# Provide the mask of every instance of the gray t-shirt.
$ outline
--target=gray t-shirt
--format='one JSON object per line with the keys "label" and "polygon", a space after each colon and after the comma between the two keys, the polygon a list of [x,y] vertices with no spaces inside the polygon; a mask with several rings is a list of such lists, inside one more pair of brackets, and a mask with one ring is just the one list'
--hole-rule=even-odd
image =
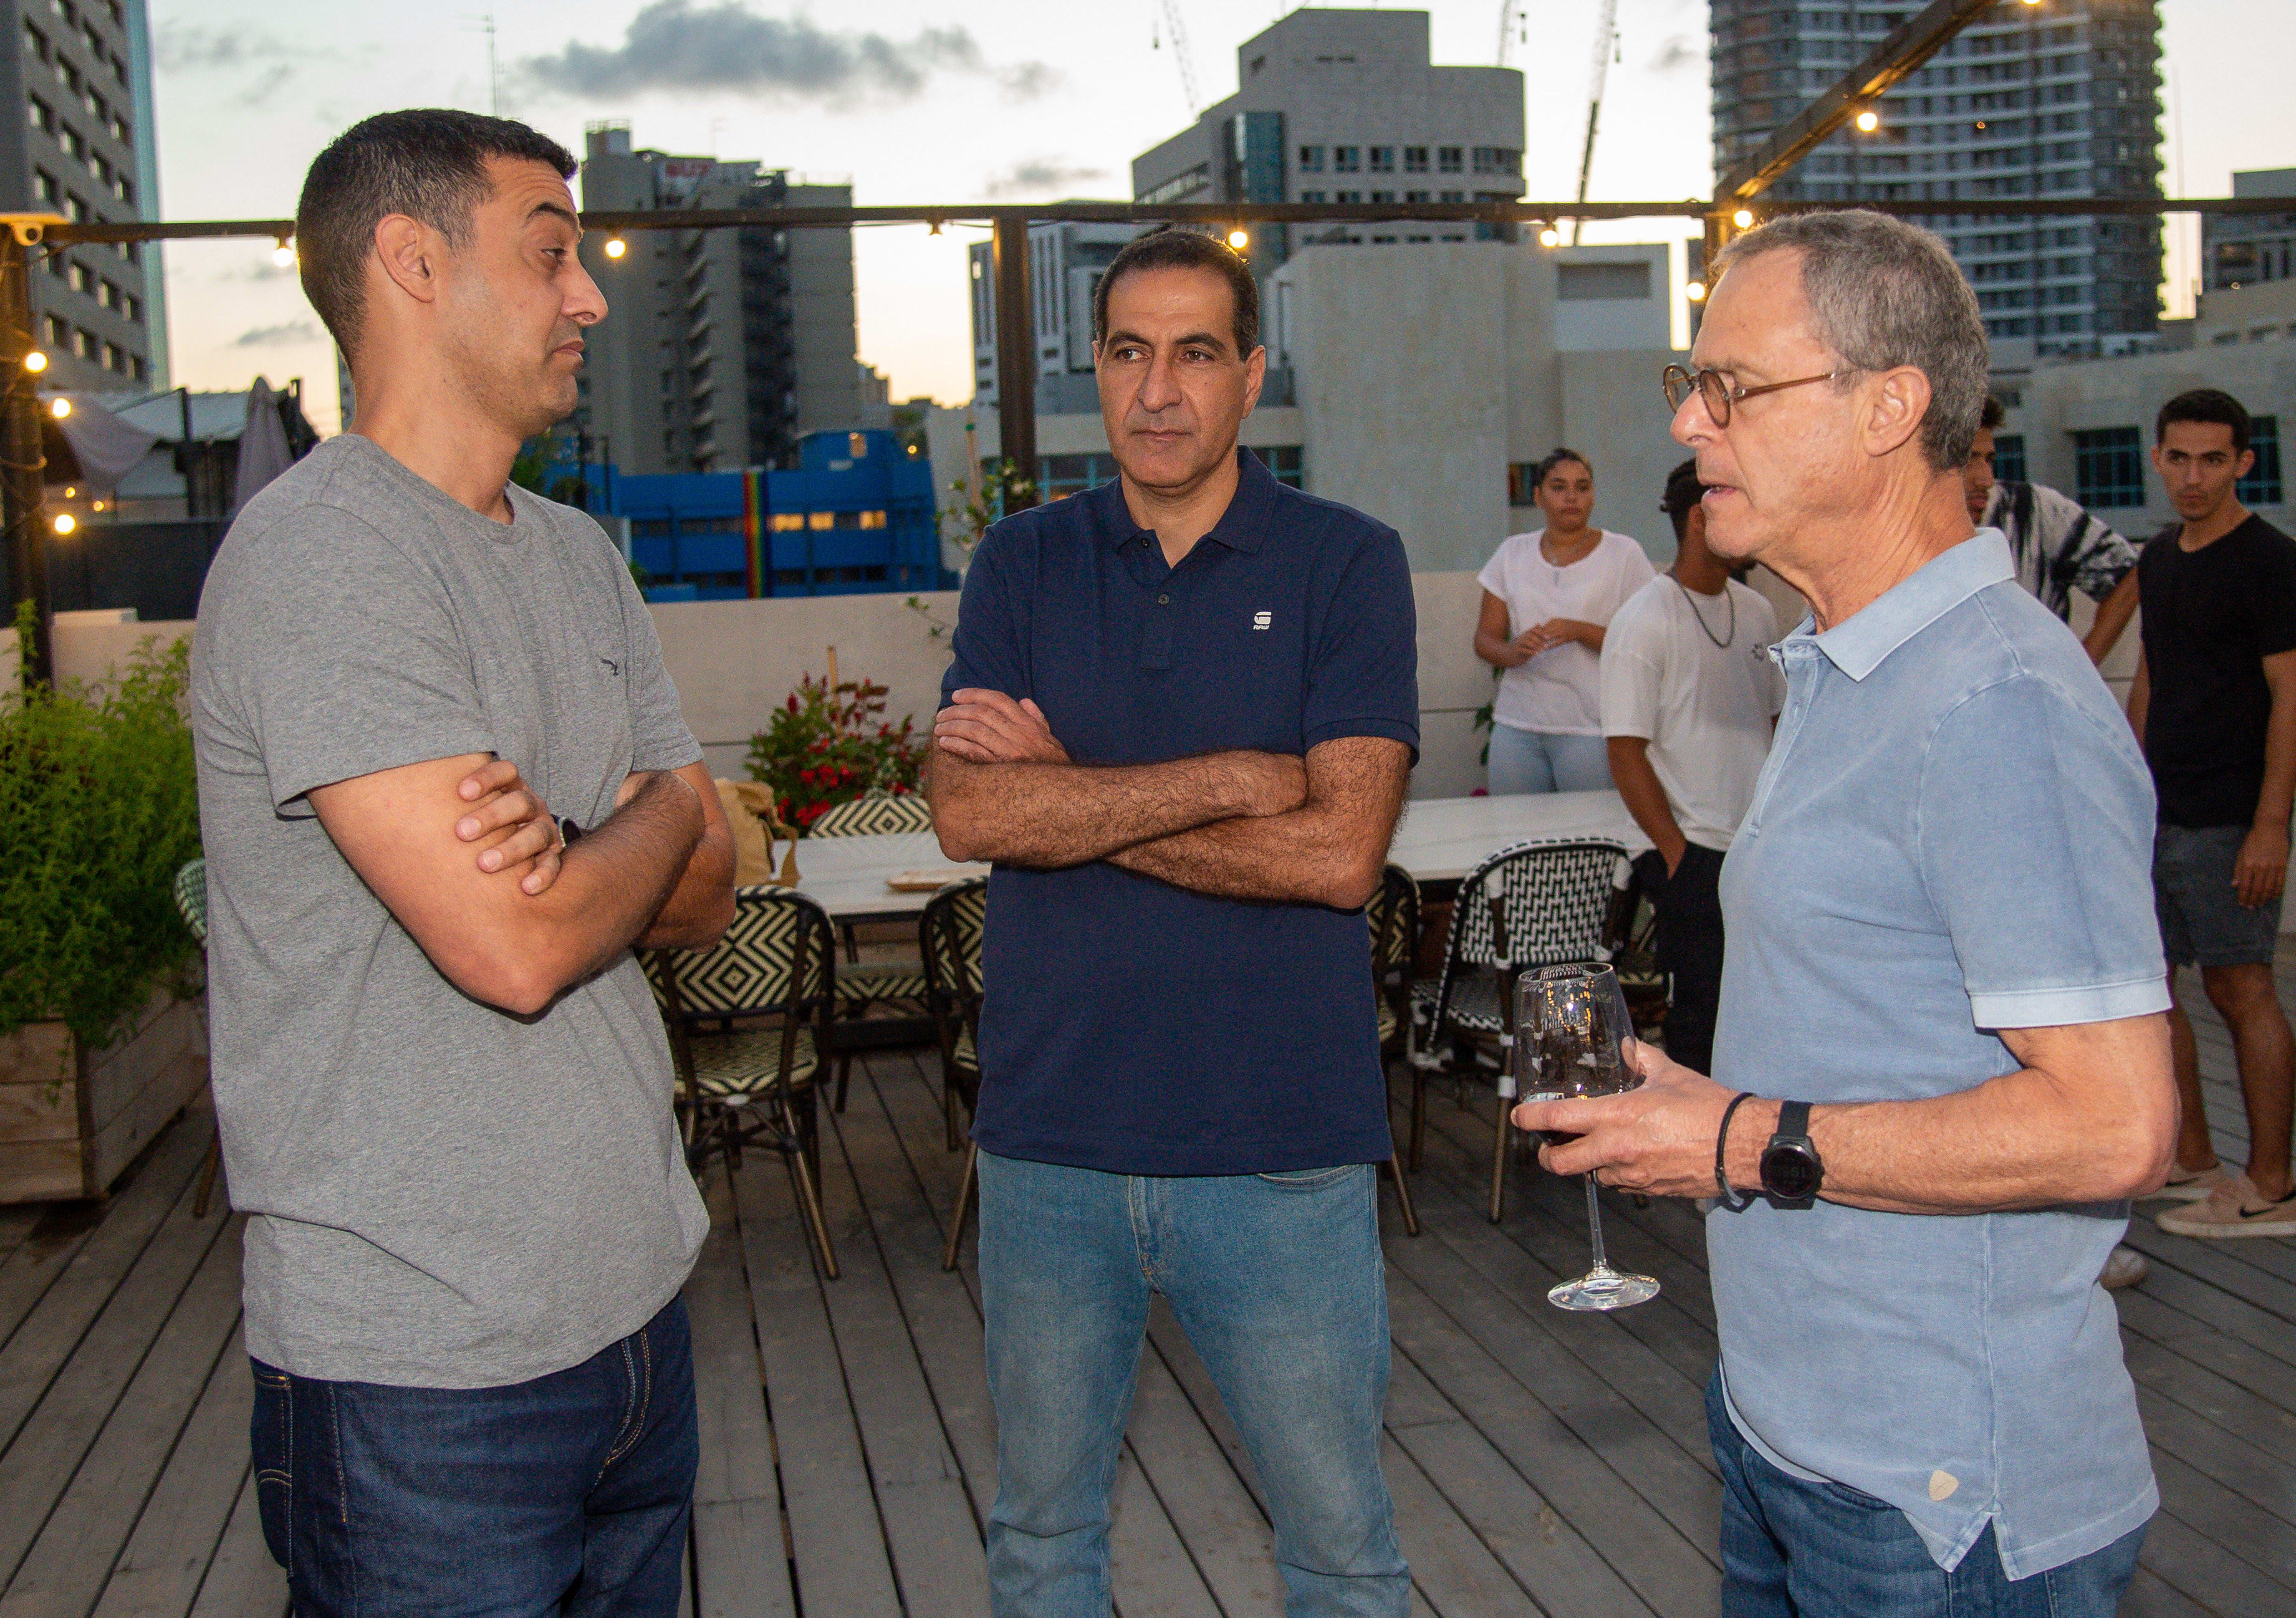
{"label": "gray t-shirt", "polygon": [[592,519],[512,486],[513,522],[497,525],[455,502],[366,439],[348,433],[323,445],[248,503],[217,555],[201,601],[191,687],[211,926],[208,941],[214,1088],[234,1204],[251,1215],[245,1244],[246,1337],[251,1355],[306,1377],[445,1387],[504,1385],[573,1366],[642,1326],[678,1291],[708,1228],[672,1120],[672,1060],[642,968],[629,953],[531,1019],[470,999],[446,979],[340,854],[304,797],[312,788],[418,762],[489,751],[512,761],[555,812],[595,825],[629,772],[679,768],[699,759],[646,610],[620,558]]}

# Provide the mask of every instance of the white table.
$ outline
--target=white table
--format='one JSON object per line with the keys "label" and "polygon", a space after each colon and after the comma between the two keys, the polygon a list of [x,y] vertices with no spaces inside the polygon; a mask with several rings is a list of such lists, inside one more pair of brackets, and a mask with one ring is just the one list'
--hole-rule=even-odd
{"label": "white table", "polygon": [[[1390,846],[1390,858],[1423,883],[1458,881],[1485,856],[1514,843],[1533,838],[1586,837],[1614,838],[1634,856],[1652,847],[1615,791],[1419,800],[1409,804]],[[893,891],[886,881],[904,872],[949,869],[953,877],[972,868],[951,868],[931,831],[862,837],[802,839],[796,846],[800,888],[840,921],[914,918],[922,911],[931,893]]]}

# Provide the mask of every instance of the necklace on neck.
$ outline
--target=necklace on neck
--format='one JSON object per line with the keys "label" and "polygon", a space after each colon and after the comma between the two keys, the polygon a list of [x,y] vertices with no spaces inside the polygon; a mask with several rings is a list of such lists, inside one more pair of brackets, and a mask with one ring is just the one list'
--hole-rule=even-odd
{"label": "necklace on neck", "polygon": [[1697,605],[1695,597],[1682,582],[1677,575],[1670,568],[1669,574],[1692,610],[1707,639],[1718,649],[1726,649],[1734,640],[1734,598],[1730,596],[1726,580],[1723,594],[1728,609],[1727,628],[1725,636],[1718,638],[1715,636]]}
{"label": "necklace on neck", "polygon": [[1590,527],[1580,531],[1587,538],[1585,549],[1566,561],[1557,561],[1547,547],[1554,543],[1555,537],[1551,528],[1541,533],[1539,549],[1541,558],[1552,570],[1554,584],[1560,585],[1563,569],[1587,559],[1601,542],[1603,531]]}

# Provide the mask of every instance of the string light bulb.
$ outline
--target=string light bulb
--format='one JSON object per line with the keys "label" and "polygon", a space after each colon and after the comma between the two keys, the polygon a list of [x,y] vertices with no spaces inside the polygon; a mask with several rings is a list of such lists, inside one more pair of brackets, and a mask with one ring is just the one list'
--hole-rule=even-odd
{"label": "string light bulb", "polygon": [[1250,238],[1248,232],[1240,226],[1229,232],[1226,238],[1227,243],[1233,250],[1242,253],[1249,247]]}
{"label": "string light bulb", "polygon": [[297,264],[297,257],[291,237],[283,237],[278,240],[272,255],[273,264],[283,269],[291,268]]}
{"label": "string light bulb", "polygon": [[1875,132],[1880,126],[1880,116],[1873,109],[1867,108],[1860,110],[1855,117],[1855,125],[1860,132],[1869,134]]}
{"label": "string light bulb", "polygon": [[46,371],[49,363],[47,355],[37,348],[29,351],[23,356],[22,364],[26,372],[36,375]]}
{"label": "string light bulb", "polygon": [[1560,244],[1560,232],[1554,227],[1550,225],[1544,228],[1539,232],[1538,240],[1541,245],[1547,248],[1553,248]]}
{"label": "string light bulb", "polygon": [[1708,295],[1707,284],[1702,280],[1692,280],[1687,282],[1685,290],[1687,299],[1693,302],[1702,302]]}
{"label": "string light bulb", "polygon": [[1754,215],[1750,209],[1739,208],[1732,216],[1733,224],[1739,229],[1749,229],[1754,225]]}
{"label": "string light bulb", "polygon": [[74,532],[78,525],[76,518],[70,512],[60,512],[53,518],[52,525],[54,532],[60,535],[67,535]]}
{"label": "string light bulb", "polygon": [[611,259],[619,260],[627,251],[627,243],[619,236],[609,239],[604,245],[604,254]]}
{"label": "string light bulb", "polygon": [[68,397],[58,396],[50,401],[50,413],[54,419],[61,421],[69,417],[72,412],[72,403]]}

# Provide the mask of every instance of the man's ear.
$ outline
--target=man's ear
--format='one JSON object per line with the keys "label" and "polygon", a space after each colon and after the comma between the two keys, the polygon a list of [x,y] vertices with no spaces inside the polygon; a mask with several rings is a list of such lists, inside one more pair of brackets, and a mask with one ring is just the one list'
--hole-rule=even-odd
{"label": "man's ear", "polygon": [[440,293],[438,257],[445,244],[439,232],[404,214],[391,214],[378,221],[373,236],[376,258],[384,274],[404,294],[420,303],[434,303]]}
{"label": "man's ear", "polygon": [[1881,374],[1870,392],[1863,428],[1868,453],[1879,457],[1898,450],[1918,432],[1932,397],[1929,378],[1915,366],[1899,366]]}

